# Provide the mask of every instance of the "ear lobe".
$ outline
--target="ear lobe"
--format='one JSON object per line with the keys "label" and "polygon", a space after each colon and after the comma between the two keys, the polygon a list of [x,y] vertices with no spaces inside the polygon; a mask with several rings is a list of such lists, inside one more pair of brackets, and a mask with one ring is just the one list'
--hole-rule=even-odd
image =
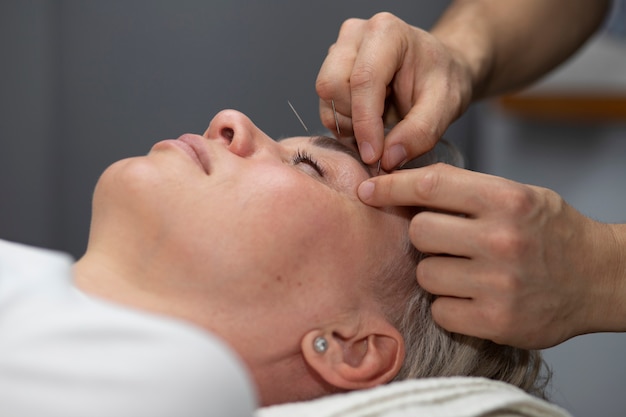
{"label": "ear lobe", "polygon": [[[383,325],[377,326],[376,331],[363,329],[363,332],[348,338],[343,336],[338,332],[325,333],[320,330],[315,330],[306,334],[301,343],[301,348],[306,362],[326,381],[336,387],[347,390],[363,389],[380,385],[391,381],[399,371],[404,361],[404,342],[398,331],[385,320]],[[324,353],[318,353],[313,346],[314,340],[320,336],[324,337],[328,343],[328,348]]]}

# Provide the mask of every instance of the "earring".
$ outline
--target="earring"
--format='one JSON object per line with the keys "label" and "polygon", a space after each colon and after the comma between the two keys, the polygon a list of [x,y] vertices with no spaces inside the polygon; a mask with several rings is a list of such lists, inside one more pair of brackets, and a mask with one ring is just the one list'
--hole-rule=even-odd
{"label": "earring", "polygon": [[313,343],[313,347],[316,352],[321,354],[325,352],[328,348],[328,343],[326,339],[323,337],[319,336],[317,337],[316,337]]}

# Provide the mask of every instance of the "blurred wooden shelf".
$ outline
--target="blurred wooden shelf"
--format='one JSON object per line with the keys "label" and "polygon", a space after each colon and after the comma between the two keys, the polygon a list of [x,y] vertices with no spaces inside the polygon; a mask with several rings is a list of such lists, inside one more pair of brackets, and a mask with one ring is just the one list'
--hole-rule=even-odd
{"label": "blurred wooden shelf", "polygon": [[611,121],[621,122],[626,120],[626,91],[621,91],[615,94],[609,93],[596,94],[592,93],[558,93],[524,94],[506,96],[495,100],[504,111],[520,117],[547,120],[596,121],[604,122]]}

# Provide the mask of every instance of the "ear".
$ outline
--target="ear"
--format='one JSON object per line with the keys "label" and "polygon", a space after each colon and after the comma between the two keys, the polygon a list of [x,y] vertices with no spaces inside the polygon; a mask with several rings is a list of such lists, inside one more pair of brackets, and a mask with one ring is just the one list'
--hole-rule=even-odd
{"label": "ear", "polygon": [[[312,368],[326,381],[336,387],[347,390],[363,389],[380,385],[391,381],[398,373],[403,363],[405,354],[403,337],[386,319],[379,318],[373,321],[368,321],[367,325],[359,326],[356,332],[349,328],[318,329],[308,332],[301,341],[301,349],[306,362]],[[326,351],[322,353],[317,352],[313,347],[315,339],[320,336],[325,338],[329,344]]]}

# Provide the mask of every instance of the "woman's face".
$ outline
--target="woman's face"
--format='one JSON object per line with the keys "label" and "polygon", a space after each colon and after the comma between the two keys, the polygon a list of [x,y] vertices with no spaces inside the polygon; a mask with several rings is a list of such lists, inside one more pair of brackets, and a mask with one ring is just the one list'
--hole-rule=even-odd
{"label": "woman's face", "polygon": [[169,299],[171,309],[180,309],[175,314],[197,321],[234,343],[241,333],[252,335],[280,321],[282,332],[300,333],[306,325],[358,310],[374,300],[371,290],[371,279],[381,268],[382,260],[398,259],[405,243],[407,219],[390,210],[375,209],[360,202],[356,195],[356,186],[371,175],[372,169],[362,164],[355,148],[330,138],[295,137],[276,142],[266,135],[241,113],[228,110],[216,115],[204,135],[183,135],[179,139],[158,142],[147,156],[123,160],[113,165],[103,174],[95,193],[91,244],[98,236],[117,233],[117,245],[122,240],[119,236],[141,235],[139,260],[146,275],[147,287]]}

